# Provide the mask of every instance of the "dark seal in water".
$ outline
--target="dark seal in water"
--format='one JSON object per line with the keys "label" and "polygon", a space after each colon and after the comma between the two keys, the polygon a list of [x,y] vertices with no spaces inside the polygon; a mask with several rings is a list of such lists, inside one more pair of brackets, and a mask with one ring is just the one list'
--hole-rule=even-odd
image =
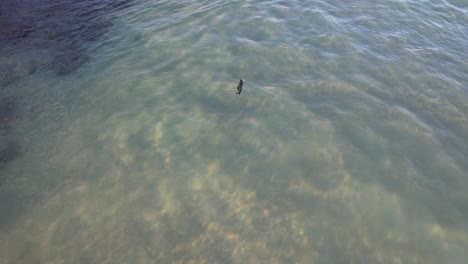
{"label": "dark seal in water", "polygon": [[243,84],[243,80],[241,78],[240,81],[237,87],[237,91],[238,91],[236,94],[240,95],[242,91]]}

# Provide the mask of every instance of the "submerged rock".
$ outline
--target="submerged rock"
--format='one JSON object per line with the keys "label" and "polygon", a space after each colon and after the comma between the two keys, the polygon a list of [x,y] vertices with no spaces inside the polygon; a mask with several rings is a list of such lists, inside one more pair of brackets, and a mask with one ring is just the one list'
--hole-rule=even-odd
{"label": "submerged rock", "polygon": [[32,20],[30,17],[26,17],[20,14],[10,13],[5,13],[4,16],[0,15],[0,43],[5,41],[7,42],[11,42],[15,43],[27,37],[32,33],[34,29]]}
{"label": "submerged rock", "polygon": [[108,21],[99,21],[101,22],[94,23],[90,25],[85,27],[82,34],[83,36],[83,40],[92,42],[97,40],[102,36],[108,32],[110,27],[113,25],[112,22]]}
{"label": "submerged rock", "polygon": [[8,129],[11,127],[11,123],[18,117],[17,109],[17,105],[13,98],[6,98],[4,99],[0,99],[0,131]]}
{"label": "submerged rock", "polygon": [[[4,146],[0,145],[0,169],[1,169],[7,164],[17,158],[20,149],[18,144],[14,142],[10,141]],[[1,178],[0,181],[0,186],[3,180]]]}
{"label": "submerged rock", "polygon": [[76,48],[66,49],[58,53],[53,60],[52,63],[53,66],[58,69],[58,75],[68,75],[76,70],[82,65],[89,60],[89,56],[85,55],[80,49]]}
{"label": "submerged rock", "polygon": [[6,40],[14,40],[23,39],[27,37],[32,31],[32,29],[25,26],[26,25],[18,24],[0,24],[0,37]]}
{"label": "submerged rock", "polygon": [[5,87],[17,80],[17,79],[28,76],[34,73],[37,69],[37,67],[35,61],[28,61],[30,62],[18,63],[12,63],[0,64],[0,87]]}

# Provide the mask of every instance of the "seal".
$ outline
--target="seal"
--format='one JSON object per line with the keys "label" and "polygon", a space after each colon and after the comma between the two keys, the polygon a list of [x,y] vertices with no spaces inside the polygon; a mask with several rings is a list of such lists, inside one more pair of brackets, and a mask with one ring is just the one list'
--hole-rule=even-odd
{"label": "seal", "polygon": [[240,95],[242,91],[243,84],[243,80],[241,78],[240,81],[237,87],[237,91],[238,91],[236,94]]}

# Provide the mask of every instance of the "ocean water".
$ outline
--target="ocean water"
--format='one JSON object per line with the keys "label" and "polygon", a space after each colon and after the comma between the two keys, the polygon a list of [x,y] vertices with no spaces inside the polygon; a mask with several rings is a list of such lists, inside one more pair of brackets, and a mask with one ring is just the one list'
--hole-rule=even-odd
{"label": "ocean water", "polygon": [[[466,263],[468,241],[468,2],[463,0],[242,1],[60,0],[5,0],[0,3],[0,263]],[[235,94],[239,78],[245,81],[241,96]]]}

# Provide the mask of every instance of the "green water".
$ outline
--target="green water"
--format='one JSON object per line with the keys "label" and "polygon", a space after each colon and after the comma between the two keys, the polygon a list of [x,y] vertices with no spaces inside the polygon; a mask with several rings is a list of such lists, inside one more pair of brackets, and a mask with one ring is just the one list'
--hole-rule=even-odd
{"label": "green water", "polygon": [[[98,40],[80,44],[89,59],[70,73],[59,75],[53,66],[47,66],[51,51],[29,49],[28,43],[10,49],[25,49],[20,52],[3,53],[4,60],[44,60],[44,66],[2,88],[2,96],[18,98],[18,114],[1,136],[4,142],[18,142],[18,154],[0,167],[0,263],[464,263],[468,257],[468,169],[467,19],[468,5],[464,1],[287,1],[137,1],[127,8],[103,14],[113,24]],[[239,97],[235,93],[239,78],[244,79],[244,90]]]}

